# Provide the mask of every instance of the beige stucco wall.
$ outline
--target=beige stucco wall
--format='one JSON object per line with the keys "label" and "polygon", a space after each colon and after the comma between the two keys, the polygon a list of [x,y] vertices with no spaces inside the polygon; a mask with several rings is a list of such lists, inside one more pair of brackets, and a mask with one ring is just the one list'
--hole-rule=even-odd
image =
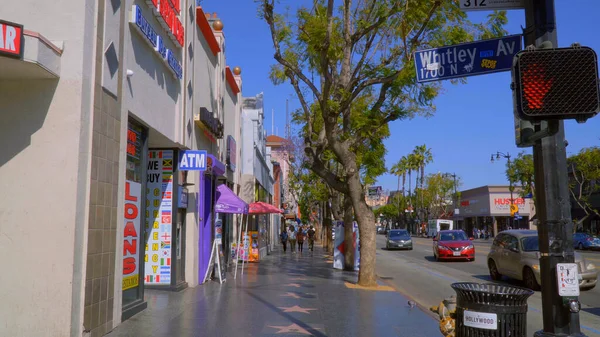
{"label": "beige stucco wall", "polygon": [[38,32],[53,41],[64,41],[64,52],[61,58],[61,74],[58,80],[0,81],[0,185],[3,192],[0,201],[0,254],[4,257],[0,279],[0,336],[82,336],[84,278],[86,261],[91,138],[91,118],[94,75],[94,62],[83,62],[94,59],[94,47],[96,4],[91,0],[76,1],[60,0],[50,2],[30,0],[15,1],[1,0],[2,19],[24,24],[26,29]]}
{"label": "beige stucco wall", "polygon": [[[169,140],[182,142],[181,121],[183,81],[176,78],[166,63],[161,60],[161,56],[145,41],[146,37],[136,30],[132,23],[127,22],[125,29],[125,65],[126,69],[133,71],[133,75],[126,79],[124,91],[124,108]],[[182,62],[183,48],[176,44],[169,38],[166,30],[162,27],[147,3],[143,0],[127,1],[126,9],[131,13],[132,4],[138,5],[142,10],[144,16],[157,34],[161,36],[166,47],[173,51],[179,61]],[[150,138],[150,146],[168,146],[168,143],[154,142]],[[182,10],[183,22],[187,11]]]}

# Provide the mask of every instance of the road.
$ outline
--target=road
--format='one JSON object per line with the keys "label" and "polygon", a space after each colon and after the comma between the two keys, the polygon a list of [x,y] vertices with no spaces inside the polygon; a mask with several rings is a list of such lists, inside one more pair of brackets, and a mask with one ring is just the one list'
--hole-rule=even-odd
{"label": "road", "polygon": [[[475,241],[476,255],[476,260],[471,262],[452,261],[448,262],[436,262],[433,257],[432,248],[432,240],[424,238],[413,238],[413,251],[385,251],[385,236],[377,234],[377,273],[388,283],[423,307],[427,309],[440,303],[444,298],[456,294],[450,286],[453,282],[491,282],[486,262],[486,258],[491,245],[491,240],[483,242]],[[593,289],[581,292],[580,300],[582,304],[581,319],[582,332],[589,337],[600,337],[600,285]],[[528,336],[532,336],[535,331],[542,329],[541,294],[538,290],[529,300],[528,325]],[[582,252],[587,261],[593,263],[600,269],[600,252],[590,252]],[[505,281],[516,286],[522,286],[518,281]]]}

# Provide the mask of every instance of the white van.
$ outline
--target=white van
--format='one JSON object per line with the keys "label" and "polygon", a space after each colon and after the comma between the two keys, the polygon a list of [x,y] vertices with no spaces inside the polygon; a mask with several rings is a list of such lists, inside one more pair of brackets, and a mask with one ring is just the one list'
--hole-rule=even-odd
{"label": "white van", "polygon": [[444,230],[452,230],[453,228],[453,220],[441,219],[432,219],[428,221],[427,232],[427,236],[430,237],[434,237],[439,231]]}

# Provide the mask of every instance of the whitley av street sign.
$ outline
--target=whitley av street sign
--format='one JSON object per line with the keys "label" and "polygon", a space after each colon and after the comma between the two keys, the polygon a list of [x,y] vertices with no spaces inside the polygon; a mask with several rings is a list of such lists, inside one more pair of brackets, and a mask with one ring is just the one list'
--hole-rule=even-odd
{"label": "whitley av street sign", "polygon": [[513,35],[495,39],[485,40],[438,48],[416,51],[414,57],[418,82],[426,82],[484,74],[511,70],[515,54],[521,50],[521,35]]}
{"label": "whitley av street sign", "polygon": [[465,11],[478,10],[501,10],[516,9],[520,9],[524,8],[525,4],[525,0],[459,0],[460,8]]}

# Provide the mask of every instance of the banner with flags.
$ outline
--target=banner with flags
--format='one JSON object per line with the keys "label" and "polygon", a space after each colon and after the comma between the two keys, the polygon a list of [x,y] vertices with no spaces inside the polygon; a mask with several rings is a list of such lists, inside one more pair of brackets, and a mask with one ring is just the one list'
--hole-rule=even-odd
{"label": "banner with flags", "polygon": [[154,285],[170,285],[171,281],[171,247],[173,200],[173,150],[150,150],[148,155],[147,176],[150,177],[160,176],[160,179],[148,179],[147,184],[147,203],[146,208],[148,216],[146,223],[146,233],[148,233],[145,256],[145,284]]}

